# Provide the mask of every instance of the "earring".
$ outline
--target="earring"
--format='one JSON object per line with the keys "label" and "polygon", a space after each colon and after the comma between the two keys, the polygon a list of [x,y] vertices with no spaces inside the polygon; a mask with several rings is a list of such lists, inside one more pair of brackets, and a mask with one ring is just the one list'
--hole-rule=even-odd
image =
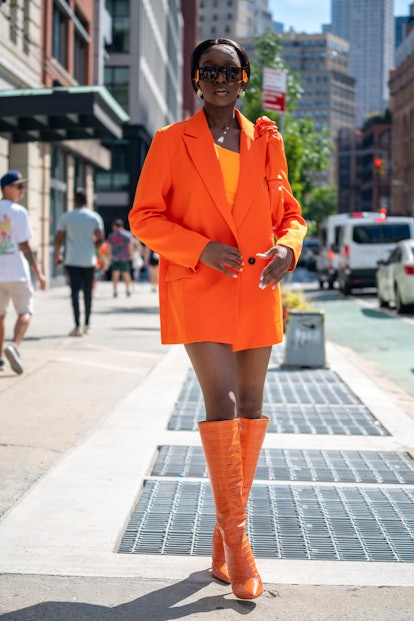
{"label": "earring", "polygon": [[240,98],[244,98],[246,93],[245,90],[241,89],[240,90],[238,94]]}
{"label": "earring", "polygon": [[201,87],[198,87],[196,93],[197,95],[200,99],[203,98],[203,94],[201,89],[199,88]]}

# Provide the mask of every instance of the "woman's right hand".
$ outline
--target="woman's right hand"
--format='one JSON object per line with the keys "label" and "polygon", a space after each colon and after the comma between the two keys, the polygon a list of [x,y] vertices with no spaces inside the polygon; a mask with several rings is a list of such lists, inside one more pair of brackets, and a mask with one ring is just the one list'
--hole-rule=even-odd
{"label": "woman's right hand", "polygon": [[238,248],[233,247],[219,242],[208,242],[200,256],[200,261],[209,267],[217,270],[233,278],[237,278],[237,274],[243,270],[243,262],[241,254]]}

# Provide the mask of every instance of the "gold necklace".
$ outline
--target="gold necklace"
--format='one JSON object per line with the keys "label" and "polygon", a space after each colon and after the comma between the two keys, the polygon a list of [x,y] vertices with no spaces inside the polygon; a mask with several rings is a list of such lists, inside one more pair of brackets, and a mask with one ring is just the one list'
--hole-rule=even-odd
{"label": "gold necklace", "polygon": [[231,119],[229,123],[223,131],[223,134],[217,138],[216,142],[220,144],[223,144],[225,137],[230,127],[232,119]]}

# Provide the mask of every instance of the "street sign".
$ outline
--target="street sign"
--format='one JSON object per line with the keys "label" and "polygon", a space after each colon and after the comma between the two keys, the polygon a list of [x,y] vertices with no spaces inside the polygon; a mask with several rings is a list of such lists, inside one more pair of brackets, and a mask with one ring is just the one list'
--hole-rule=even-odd
{"label": "street sign", "polygon": [[264,110],[270,110],[274,111],[285,112],[286,100],[287,72],[264,67],[263,72],[263,106]]}

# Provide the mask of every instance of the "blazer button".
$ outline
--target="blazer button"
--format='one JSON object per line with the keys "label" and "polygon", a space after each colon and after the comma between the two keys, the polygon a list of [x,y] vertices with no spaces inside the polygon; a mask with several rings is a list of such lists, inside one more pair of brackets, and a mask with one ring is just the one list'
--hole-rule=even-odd
{"label": "blazer button", "polygon": [[249,257],[248,262],[248,263],[252,265],[255,264],[256,260],[254,257]]}

